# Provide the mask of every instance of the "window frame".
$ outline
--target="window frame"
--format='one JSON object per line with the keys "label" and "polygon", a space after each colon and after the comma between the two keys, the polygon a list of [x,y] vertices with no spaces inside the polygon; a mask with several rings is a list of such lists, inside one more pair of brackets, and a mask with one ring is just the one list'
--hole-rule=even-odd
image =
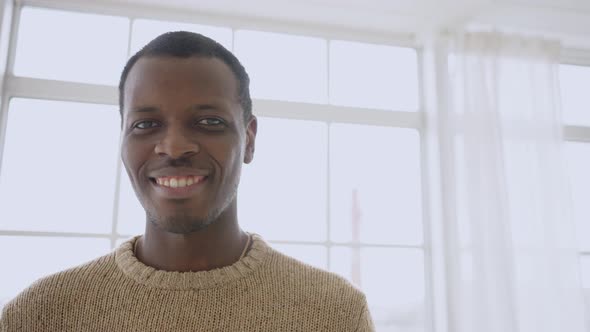
{"label": "window frame", "polygon": [[[386,126],[396,128],[409,128],[417,130],[420,137],[421,190],[423,245],[390,245],[348,242],[334,242],[330,240],[330,186],[329,141],[330,133],[328,128],[327,175],[327,231],[326,240],[322,242],[294,241],[268,241],[277,244],[322,244],[327,251],[327,264],[330,269],[330,250],[334,245],[355,248],[406,248],[422,250],[424,260],[424,270],[425,312],[424,323],[425,331],[434,331],[432,277],[432,260],[430,248],[430,220],[427,175],[427,141],[424,136],[425,122],[424,118],[425,97],[423,85],[423,50],[415,35],[410,33],[379,33],[354,29],[339,28],[314,24],[298,24],[263,19],[218,15],[200,12],[158,8],[146,5],[109,4],[98,2],[76,2],[69,0],[14,0],[5,78],[1,93],[0,114],[0,173],[1,169],[7,123],[8,108],[11,98],[27,98],[118,105],[118,91],[116,87],[93,84],[49,80],[14,76],[13,71],[21,9],[26,6],[86,13],[129,17],[128,56],[131,48],[131,36],[135,19],[148,19],[226,27],[232,28],[232,52],[236,30],[244,29],[322,38],[327,44],[328,94],[329,90],[329,53],[331,40],[339,40],[411,48],[416,49],[418,64],[418,108],[416,112],[381,110],[323,104],[253,99],[257,116],[276,118],[308,120],[315,121]],[[110,233],[41,232],[33,231],[9,231],[0,229],[0,236],[32,236],[53,237],[108,238],[113,249],[117,242],[131,235],[117,233],[117,224],[122,164],[119,159],[117,167],[116,191],[114,196],[113,219]]]}

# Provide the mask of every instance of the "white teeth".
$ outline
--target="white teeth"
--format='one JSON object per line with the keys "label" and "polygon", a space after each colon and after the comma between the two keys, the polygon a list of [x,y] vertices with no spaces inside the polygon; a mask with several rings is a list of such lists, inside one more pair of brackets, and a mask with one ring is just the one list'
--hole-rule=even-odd
{"label": "white teeth", "polygon": [[174,188],[180,188],[193,185],[202,181],[204,177],[198,176],[191,176],[187,177],[183,177],[161,178],[156,178],[157,184],[162,186]]}

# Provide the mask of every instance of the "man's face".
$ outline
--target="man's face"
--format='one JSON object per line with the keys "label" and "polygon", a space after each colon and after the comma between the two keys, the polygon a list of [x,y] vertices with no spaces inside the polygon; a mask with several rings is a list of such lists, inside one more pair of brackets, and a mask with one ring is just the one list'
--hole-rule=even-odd
{"label": "man's face", "polygon": [[256,131],[256,120],[253,116],[246,124],[238,98],[238,84],[234,74],[226,64],[215,58],[192,57],[188,58],[166,57],[143,57],[136,62],[129,73],[124,88],[122,159],[135,191],[147,214],[148,220],[161,229],[175,233],[189,233],[206,227],[235,204],[242,163],[249,163],[253,156]]}

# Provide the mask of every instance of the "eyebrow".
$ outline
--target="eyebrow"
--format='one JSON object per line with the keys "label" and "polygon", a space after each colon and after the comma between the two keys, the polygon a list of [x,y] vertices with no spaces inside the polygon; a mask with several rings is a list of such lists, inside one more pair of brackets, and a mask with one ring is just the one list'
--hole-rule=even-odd
{"label": "eyebrow", "polygon": [[[194,111],[216,111],[218,112],[222,110],[220,108],[210,104],[198,104],[196,105],[191,106],[185,110],[190,112]],[[140,106],[142,107],[138,107],[131,109],[131,112],[136,113],[155,113],[160,112],[160,108],[153,106]]]}
{"label": "eyebrow", "polygon": [[218,113],[221,109],[220,108],[213,105],[207,104],[198,104],[200,105],[195,105],[188,108],[187,111],[218,111]]}
{"label": "eyebrow", "polygon": [[131,112],[136,113],[146,113],[155,112],[159,112],[159,110],[157,107],[153,107],[147,106],[149,107],[139,107],[131,109]]}

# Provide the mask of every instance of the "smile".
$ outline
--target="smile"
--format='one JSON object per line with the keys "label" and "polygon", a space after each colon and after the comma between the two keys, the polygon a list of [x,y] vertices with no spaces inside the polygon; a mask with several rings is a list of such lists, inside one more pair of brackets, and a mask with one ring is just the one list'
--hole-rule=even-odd
{"label": "smile", "polygon": [[202,182],[207,178],[204,176],[168,176],[164,177],[158,177],[154,179],[157,184],[164,187],[173,188],[180,188],[189,187],[197,184]]}

